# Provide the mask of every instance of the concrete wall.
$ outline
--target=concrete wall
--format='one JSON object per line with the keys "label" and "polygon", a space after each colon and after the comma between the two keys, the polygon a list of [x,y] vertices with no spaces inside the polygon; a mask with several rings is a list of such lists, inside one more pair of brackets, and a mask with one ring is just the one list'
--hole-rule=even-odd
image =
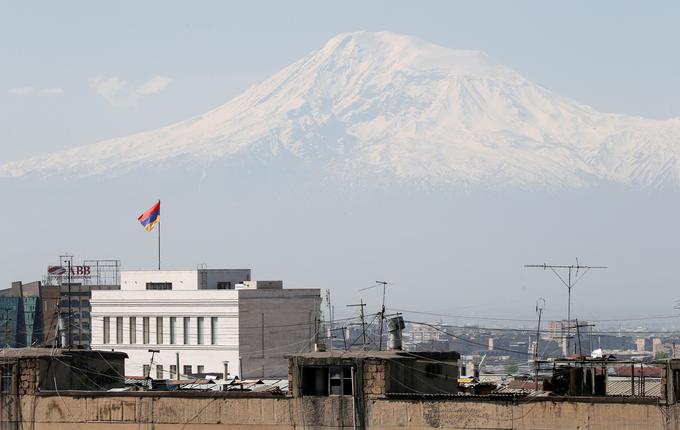
{"label": "concrete wall", "polygon": [[182,291],[189,290],[198,290],[201,286],[201,274],[205,273],[207,277],[207,289],[217,289],[217,282],[232,282],[232,285],[242,282],[250,280],[251,273],[250,269],[199,269],[195,270],[125,271],[121,272],[121,289],[129,291],[136,290],[146,290],[146,282],[172,282],[172,290]]}
{"label": "concrete wall", "polygon": [[352,411],[352,399],[343,397],[311,397],[297,398],[275,397],[264,394],[254,397],[248,393],[235,396],[231,393],[122,393],[93,395],[86,393],[65,393],[34,396],[22,396],[18,402],[10,396],[0,396],[3,405],[1,429],[27,428],[56,430],[77,428],[100,429],[190,429],[352,429],[356,418],[357,428],[388,430],[405,429],[423,430],[436,428],[453,429],[518,429],[535,430],[554,429],[625,430],[680,429],[680,409],[676,406],[661,406],[654,403],[642,404],[596,401],[562,401],[565,399],[511,400],[399,400],[375,399],[365,401],[365,416],[360,411],[355,417]]}
{"label": "concrete wall", "polygon": [[240,341],[239,346],[243,367],[243,377],[250,378],[270,377],[286,379],[288,374],[288,361],[285,356],[292,353],[310,351],[315,339],[315,323],[319,313],[320,300],[320,289],[244,289],[237,291],[239,295],[239,325]]}
{"label": "concrete wall", "polygon": [[172,282],[172,290],[198,290],[198,270],[192,270],[185,271],[175,270],[169,271],[165,270],[159,271],[123,271],[121,274],[121,290],[132,291],[146,290],[146,282]]}

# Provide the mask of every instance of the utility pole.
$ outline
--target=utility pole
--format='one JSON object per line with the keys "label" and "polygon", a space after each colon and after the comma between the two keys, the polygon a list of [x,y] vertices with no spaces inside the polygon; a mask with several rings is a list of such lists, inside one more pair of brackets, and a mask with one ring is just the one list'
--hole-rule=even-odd
{"label": "utility pole", "polygon": [[366,327],[364,313],[364,308],[366,305],[363,301],[363,299],[361,299],[360,304],[351,304],[346,306],[349,307],[360,307],[360,315],[362,331],[362,350],[365,351],[366,349]]}
{"label": "utility pole", "polygon": [[382,341],[383,329],[385,314],[385,305],[386,287],[391,284],[386,281],[376,281],[375,285],[359,290],[360,291],[371,289],[377,287],[382,286],[383,290],[382,291],[382,303],[381,310],[379,313],[380,317],[379,336],[379,351],[383,350],[382,349]]}
{"label": "utility pole", "polygon": [[[579,329],[583,327],[588,327],[592,329],[595,325],[593,324],[579,324],[578,319],[575,320],[576,323],[575,326],[577,332],[578,346],[579,356],[582,356],[581,342],[580,331]],[[576,349],[576,345],[574,345],[574,350]],[[592,351],[592,345],[591,347],[591,353]]]}
{"label": "utility pole", "polygon": [[69,350],[72,345],[72,315],[71,298],[72,300],[71,291],[71,271],[72,259],[69,259],[68,262],[67,276],[68,288],[68,302],[67,335],[67,347]]}
{"label": "utility pole", "polygon": [[328,319],[326,331],[329,338],[329,350],[332,351],[333,349],[333,315],[331,301],[331,296],[330,289],[327,289],[325,294],[326,302],[328,310]]}
{"label": "utility pole", "polygon": [[[578,258],[576,258],[576,265],[550,265],[546,264],[530,265],[525,265],[524,268],[535,268],[550,269],[554,274],[568,289],[568,309],[567,322],[566,345],[566,351],[568,354],[570,339],[571,317],[571,289],[592,269],[606,269],[606,266],[587,266],[579,264]],[[560,273],[566,271],[566,280]]]}
{"label": "utility pole", "polygon": [[534,354],[535,380],[535,391],[538,391],[538,379],[539,363],[538,364],[539,355],[540,328],[542,313],[545,307],[546,300],[542,297],[537,300],[536,305],[536,311],[538,315],[538,318],[535,347]]}

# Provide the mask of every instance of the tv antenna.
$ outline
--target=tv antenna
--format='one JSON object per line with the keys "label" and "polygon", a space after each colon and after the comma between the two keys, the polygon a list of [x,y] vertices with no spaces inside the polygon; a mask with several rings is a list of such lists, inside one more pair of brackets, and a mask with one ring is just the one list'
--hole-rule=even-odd
{"label": "tv antenna", "polygon": [[539,357],[540,328],[542,314],[546,304],[545,298],[541,297],[536,301],[536,313],[538,314],[538,318],[536,338],[534,353],[534,357],[535,375],[534,379],[535,381],[535,390],[538,391],[538,377],[539,365],[538,361]]}
{"label": "tv antenna", "polygon": [[[546,264],[530,265],[524,265],[525,268],[535,268],[550,269],[554,274],[568,289],[568,314],[567,323],[566,346],[567,354],[569,350],[571,323],[571,289],[592,269],[606,269],[606,266],[592,266],[580,265],[578,258],[576,258],[576,265],[550,265]],[[563,275],[566,271],[566,281]]]}
{"label": "tv antenna", "polygon": [[382,286],[383,290],[382,291],[382,303],[381,310],[379,313],[381,322],[379,329],[379,351],[383,350],[382,349],[382,341],[383,329],[385,314],[385,303],[386,287],[389,285],[393,285],[389,282],[385,281],[376,281],[375,285],[370,286],[359,290],[359,291],[363,291]]}
{"label": "tv antenna", "polygon": [[364,312],[364,307],[367,305],[363,302],[362,298],[360,304],[350,304],[345,306],[350,307],[360,307],[360,313],[362,332],[362,350],[366,351],[366,328]]}

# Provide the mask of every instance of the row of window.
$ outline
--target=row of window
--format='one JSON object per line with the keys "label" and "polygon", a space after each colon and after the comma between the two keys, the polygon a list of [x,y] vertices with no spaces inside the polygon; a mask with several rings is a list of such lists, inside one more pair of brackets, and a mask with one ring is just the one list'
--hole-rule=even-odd
{"label": "row of window", "polygon": [[[83,301],[75,300],[71,300],[70,303],[71,308],[77,308],[79,307],[86,308],[90,307],[90,301],[88,300],[81,300]],[[61,301],[59,305],[61,309],[67,309],[69,306],[69,300],[61,300]]]}
{"label": "row of window", "polygon": [[[177,379],[177,365],[169,365],[169,373],[170,374],[166,375],[163,365],[156,365],[156,372],[155,379]],[[184,377],[188,376],[193,375],[193,365],[184,365],[182,368],[182,373],[180,376]],[[151,370],[150,365],[146,364],[143,367],[143,377],[151,377],[150,372]],[[196,365],[196,374],[204,374],[205,370],[204,365]]]}
{"label": "row of window", "polygon": [[[204,333],[205,317],[196,317],[195,322],[196,344],[201,345],[205,344]],[[190,345],[191,321],[192,317],[182,317],[182,344],[186,345]],[[155,344],[165,344],[164,329],[164,317],[156,317]],[[115,317],[115,344],[124,344],[124,338],[123,317]],[[128,344],[137,344],[137,317],[129,317],[128,330],[129,328]],[[169,344],[178,344],[177,317],[169,317]],[[209,345],[218,345],[217,327],[218,321],[217,317],[209,317],[210,332]],[[142,317],[142,335],[141,344],[150,344],[150,317]],[[111,344],[111,317],[103,317],[103,344]]]}
{"label": "row of window", "polygon": [[[146,290],[172,290],[172,282],[146,282]],[[230,282],[216,282],[216,289],[220,290],[229,289],[234,289],[234,285]],[[202,273],[201,283],[199,289],[208,289],[207,277],[207,273]]]}
{"label": "row of window", "polygon": [[[90,312],[84,311],[82,312],[71,312],[71,315],[72,319],[89,319],[90,317]],[[61,316],[64,318],[68,318],[68,309],[65,309],[67,310],[62,309]]]}

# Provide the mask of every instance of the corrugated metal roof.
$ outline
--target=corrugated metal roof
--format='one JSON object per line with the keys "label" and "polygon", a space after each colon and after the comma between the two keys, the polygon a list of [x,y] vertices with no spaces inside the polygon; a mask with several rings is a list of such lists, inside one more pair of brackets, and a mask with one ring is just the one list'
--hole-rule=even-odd
{"label": "corrugated metal roof", "polygon": [[[631,382],[630,378],[616,378],[610,377],[607,381],[607,396],[631,396]],[[661,393],[661,379],[657,378],[645,378],[644,387],[644,397],[660,397]],[[640,396],[639,392],[640,388],[638,378],[635,381],[635,395]]]}

